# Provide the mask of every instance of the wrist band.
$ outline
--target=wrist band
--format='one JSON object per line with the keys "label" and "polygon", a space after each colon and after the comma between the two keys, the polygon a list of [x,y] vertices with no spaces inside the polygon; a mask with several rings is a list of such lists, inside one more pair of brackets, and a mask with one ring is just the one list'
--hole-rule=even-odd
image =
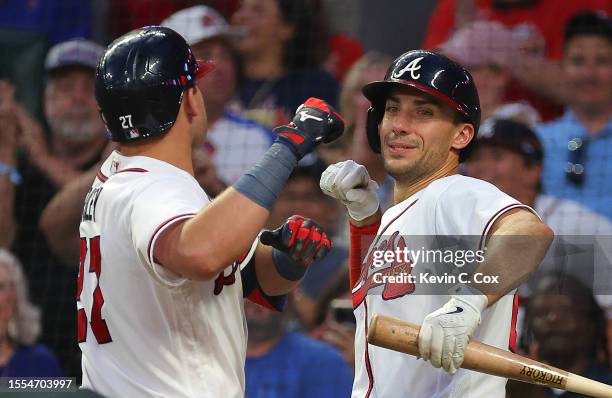
{"label": "wrist band", "polygon": [[0,175],[6,175],[8,176],[10,181],[15,185],[19,185],[21,183],[22,179],[21,175],[20,174],[17,170],[16,168],[4,163],[0,163]]}
{"label": "wrist band", "polygon": [[307,269],[307,267],[303,265],[295,263],[287,254],[277,249],[272,249],[272,256],[273,262],[278,273],[284,278],[290,281],[296,281],[301,279],[304,275]]}
{"label": "wrist band", "polygon": [[232,187],[256,203],[269,210],[273,207],[286,181],[297,164],[297,159],[295,155],[288,146],[277,142],[273,144],[264,155],[262,159],[238,180]]}

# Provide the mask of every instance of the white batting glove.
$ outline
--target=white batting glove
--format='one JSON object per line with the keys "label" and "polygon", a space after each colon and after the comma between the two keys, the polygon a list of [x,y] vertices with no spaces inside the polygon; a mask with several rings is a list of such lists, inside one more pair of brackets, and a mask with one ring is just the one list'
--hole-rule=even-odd
{"label": "white batting glove", "polygon": [[421,327],[418,339],[418,346],[421,358],[429,360],[432,366],[443,369],[451,374],[456,372],[463,362],[465,349],[475,329],[481,323],[481,313],[488,305],[488,298],[479,291],[462,286],[456,289],[459,294],[451,296],[450,300],[442,307],[426,316]]}
{"label": "white batting glove", "polygon": [[360,221],[376,213],[379,207],[379,201],[377,193],[378,186],[376,182],[371,179],[367,170],[364,166],[357,163],[351,160],[331,164],[322,174],[320,182],[320,187],[324,193],[342,202],[346,207],[351,218],[355,220]]}

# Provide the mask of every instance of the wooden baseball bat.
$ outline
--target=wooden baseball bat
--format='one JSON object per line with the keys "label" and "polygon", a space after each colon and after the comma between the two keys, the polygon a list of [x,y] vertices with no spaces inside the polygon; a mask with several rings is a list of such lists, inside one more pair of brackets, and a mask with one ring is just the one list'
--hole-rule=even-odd
{"label": "wooden baseball bat", "polygon": [[[612,398],[612,386],[607,385],[539,362],[471,339],[466,349],[463,363],[461,367],[484,373],[538,385],[542,385],[574,392],[600,398]],[[367,339],[370,344],[416,356],[419,356],[418,343],[418,336],[420,327],[396,318],[375,314],[370,322]]]}

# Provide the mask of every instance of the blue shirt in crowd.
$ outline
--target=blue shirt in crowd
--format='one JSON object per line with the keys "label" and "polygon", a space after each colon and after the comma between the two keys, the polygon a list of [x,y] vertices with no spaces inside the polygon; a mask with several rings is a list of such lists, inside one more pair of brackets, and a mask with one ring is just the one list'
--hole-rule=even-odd
{"label": "blue shirt in crowd", "polygon": [[48,40],[51,45],[76,37],[89,38],[91,29],[92,17],[91,2],[80,0],[6,0],[0,2],[0,28],[6,28],[38,32],[46,34]]}
{"label": "blue shirt in crowd", "polygon": [[[590,136],[585,128],[572,111],[568,110],[561,118],[539,126],[537,132],[544,148],[544,156],[542,180],[544,192],[550,195],[576,201],[591,209],[612,219],[612,118],[601,132]],[[565,169],[570,153],[567,143],[576,137],[588,141],[584,155],[584,180],[581,186],[574,184],[566,178]]]}
{"label": "blue shirt in crowd", "polygon": [[0,367],[0,377],[63,377],[63,372],[56,357],[45,345],[38,344],[30,346],[21,346],[17,347],[15,352],[5,367]]}
{"label": "blue shirt in crowd", "polygon": [[286,334],[271,351],[262,357],[252,358],[247,357],[245,366],[246,380],[246,398],[339,398],[350,397],[352,387],[353,373],[338,351],[325,343],[313,339],[296,332]]}

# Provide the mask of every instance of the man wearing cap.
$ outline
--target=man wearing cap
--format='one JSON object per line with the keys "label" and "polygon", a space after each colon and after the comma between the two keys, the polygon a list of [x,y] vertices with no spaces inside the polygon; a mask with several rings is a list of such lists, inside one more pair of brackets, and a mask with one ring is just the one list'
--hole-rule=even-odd
{"label": "man wearing cap", "polygon": [[555,197],[541,192],[542,163],[544,158],[543,148],[535,132],[525,124],[508,119],[490,119],[481,126],[475,145],[474,151],[466,162],[466,171],[470,176],[490,182],[509,195],[534,208],[546,223],[559,235],[612,235],[612,224],[603,216],[596,213],[574,201]]}
{"label": "man wearing cap", "polygon": [[[414,49],[403,54],[391,64],[384,79],[366,84],[362,91],[371,104],[367,117],[367,136],[371,149],[382,154],[385,169],[394,180],[394,205],[381,214],[376,184],[364,167],[350,160],[329,166],[323,174],[320,183],[323,192],[341,201],[348,210],[350,225],[350,279],[353,305],[357,326],[355,337],[355,380],[352,398],[397,397],[437,397],[504,398],[506,380],[462,369],[465,349],[471,338],[504,349],[511,349],[514,343],[513,294],[521,279],[534,271],[544,256],[552,238],[552,232],[530,208],[483,181],[459,175],[459,162],[469,156],[473,138],[480,124],[480,108],[474,80],[467,70],[441,54]],[[418,337],[419,359],[369,344],[367,340],[368,330],[376,313],[392,316],[421,326]],[[462,257],[469,252],[476,256],[467,261],[454,262],[452,253]],[[519,235],[515,240],[508,235]]]}
{"label": "man wearing cap", "polygon": [[162,25],[171,28],[183,36],[192,48],[196,57],[214,60],[216,64],[213,71],[198,81],[198,86],[204,95],[209,124],[206,144],[204,149],[208,155],[212,157],[214,164],[223,183],[227,185],[231,184],[259,159],[271,144],[273,137],[268,129],[253,121],[245,118],[231,109],[231,103],[236,90],[238,67],[238,58],[231,40],[244,34],[243,30],[238,27],[228,25],[222,16],[212,8],[202,5],[198,5],[178,11],[163,21]]}
{"label": "man wearing cap", "polygon": [[[71,271],[58,266],[61,262],[51,252],[39,227],[39,218],[46,204],[57,190],[99,161],[101,153],[106,143],[103,132],[104,128],[98,113],[93,92],[94,71],[103,50],[101,46],[86,40],[71,40],[56,45],[50,49],[45,62],[46,78],[44,97],[44,112],[49,129],[46,135],[41,125],[28,114],[11,96],[8,104],[3,105],[9,114],[2,128],[2,149],[0,156],[0,178],[8,178],[15,187],[15,196],[0,195],[0,207],[12,206],[13,213],[8,230],[14,232],[13,249],[23,263],[29,280],[33,301],[42,308],[43,330],[42,338],[58,355],[66,371],[74,375],[78,370],[78,356],[74,342],[74,312],[73,293],[75,288]],[[12,131],[12,140],[5,136]]]}
{"label": "man wearing cap", "polygon": [[[609,244],[609,238],[612,234],[612,224],[607,218],[572,200],[555,197],[541,192],[542,166],[545,155],[540,141],[534,131],[526,125],[509,119],[490,119],[481,126],[473,152],[465,164],[468,175],[492,183],[505,193],[534,208],[546,224],[555,232],[557,239],[535,277],[519,289],[520,296],[528,296],[536,285],[542,275],[552,271],[560,271],[573,275],[595,291],[596,298],[601,306],[607,309],[608,317],[612,321],[612,303],[609,285],[611,268],[610,261],[612,249]],[[584,261],[584,256],[574,255],[570,245],[583,243],[593,248],[592,263]],[[589,234],[593,238],[578,238]]]}
{"label": "man wearing cap", "polygon": [[[229,26],[220,14],[210,7],[200,5],[181,10],[167,18],[162,24],[180,33],[192,47],[195,57],[202,59],[211,59],[215,61],[215,68],[196,82],[202,92],[206,93],[204,97],[209,122],[206,143],[194,149],[193,154],[195,178],[210,196],[216,196],[227,186],[233,183],[258,160],[272,143],[272,134],[268,129],[232,111],[230,103],[236,88],[237,60],[230,39],[241,33],[239,28]],[[93,168],[90,172],[68,184],[54,197],[45,210],[41,219],[41,225],[51,249],[66,262],[77,265],[72,259],[77,258],[79,253],[77,232],[80,219],[80,207],[98,168]]]}
{"label": "man wearing cap", "polygon": [[562,85],[568,89],[568,107],[564,115],[558,119],[538,127],[537,132],[546,151],[546,157],[543,164],[543,188],[545,192],[563,198],[574,200],[612,220],[612,156],[612,19],[603,13],[583,12],[573,17],[566,25],[564,36],[564,49],[561,67],[564,81]]}

